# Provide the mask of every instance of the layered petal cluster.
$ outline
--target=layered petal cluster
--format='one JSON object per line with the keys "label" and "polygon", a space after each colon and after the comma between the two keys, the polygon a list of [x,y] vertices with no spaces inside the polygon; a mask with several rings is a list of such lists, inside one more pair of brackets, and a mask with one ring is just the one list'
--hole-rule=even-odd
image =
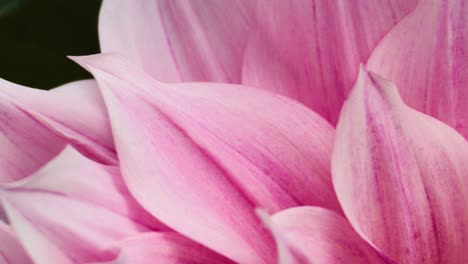
{"label": "layered petal cluster", "polygon": [[176,233],[164,232],[155,233],[155,231],[140,235],[131,237],[116,244],[114,247],[119,252],[119,256],[115,259],[108,262],[99,262],[105,264],[115,264],[138,263],[144,264],[159,263],[182,263],[205,264],[215,264],[224,263],[228,264],[235,263],[224,257],[215,253],[184,237]]}
{"label": "layered petal cluster", "polygon": [[88,261],[111,258],[102,251],[116,240],[142,232],[156,226],[157,222],[148,215],[131,197],[122,182],[118,168],[100,165],[84,157],[72,148],[67,147],[55,158],[42,168],[32,175],[19,181],[3,185],[0,190],[2,201],[9,223],[13,228],[26,250],[36,263],[82,263]]}
{"label": "layered petal cluster", "polygon": [[289,1],[277,0],[196,1],[144,0],[136,4],[130,0],[104,1],[100,19],[100,36],[102,51],[107,52],[118,52],[130,57],[154,77],[163,81],[211,81],[240,83],[276,92],[295,99],[307,105],[330,121],[336,123],[341,106],[353,84],[361,62],[366,60],[377,43],[391,28],[415,7],[417,0],[375,1],[371,0],[345,1],[310,0]]}
{"label": "layered petal cluster", "polygon": [[[339,211],[340,208],[333,190],[329,168],[334,130],[326,121],[306,108],[288,99],[258,90],[226,84],[191,83],[168,85],[156,81],[118,55],[109,54],[74,59],[94,74],[101,88],[108,108],[122,171],[131,192],[147,210],[174,229],[243,263],[271,261],[273,256],[266,232],[257,226],[259,221],[253,209],[260,206],[271,212],[298,205],[318,205]],[[140,138],[145,138],[146,144],[139,143]],[[190,217],[190,222],[185,221],[184,217]],[[272,110],[264,112],[265,107]]]}
{"label": "layered petal cluster", "polygon": [[196,81],[241,82],[243,55],[250,31],[255,19],[253,14],[258,1],[233,0],[229,1],[207,0],[179,1],[165,0],[144,0],[135,2],[131,0],[105,0],[100,13],[99,30],[101,48],[103,52],[120,52],[137,63],[158,80],[168,82]]}
{"label": "layered petal cluster", "polygon": [[0,182],[9,182],[23,178],[31,174],[46,163],[60,152],[66,144],[71,144],[91,158],[109,164],[116,164],[116,157],[106,111],[104,106],[95,81],[87,80],[70,83],[49,91],[37,90],[17,85],[4,80],[0,80],[0,163]]}
{"label": "layered petal cluster", "polygon": [[91,73],[95,79],[71,83],[49,91],[39,91],[0,80],[0,263],[117,264],[144,263],[271,263],[292,264],[315,263],[400,263],[405,264],[468,263],[468,144],[466,140],[465,97],[467,80],[465,43],[468,38],[468,28],[464,22],[468,9],[462,0],[323,1],[319,0],[278,1],[150,0],[105,0],[103,5],[99,24],[102,54],[71,58]]}

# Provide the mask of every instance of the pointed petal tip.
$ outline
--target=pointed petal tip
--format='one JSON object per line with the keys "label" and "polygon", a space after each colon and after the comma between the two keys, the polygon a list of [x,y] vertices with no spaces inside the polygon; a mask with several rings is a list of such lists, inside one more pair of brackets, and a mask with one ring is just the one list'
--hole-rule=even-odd
{"label": "pointed petal tip", "polygon": [[107,63],[110,61],[109,60],[115,63],[122,61],[124,57],[122,54],[114,52],[105,52],[107,53],[103,53],[81,56],[66,56],[70,59],[89,71],[92,71],[93,68],[101,68],[99,67],[103,65],[103,63]]}
{"label": "pointed petal tip", "polygon": [[[148,81],[152,84],[156,85],[161,83],[159,81],[154,79],[150,76],[141,68],[136,66],[136,64],[130,59],[120,53],[114,52],[107,52],[98,54],[83,56],[69,57],[74,61],[92,74],[98,83],[99,88],[102,92],[109,85],[104,85],[106,81],[111,77],[126,81],[133,84],[140,84],[143,82]],[[149,89],[152,91],[155,89]]]}
{"label": "pointed petal tip", "polygon": [[267,211],[266,209],[262,208],[257,208],[256,207],[255,212],[257,216],[260,220],[264,227],[268,229],[273,233],[274,233],[274,227],[272,223],[271,216]]}
{"label": "pointed petal tip", "polygon": [[353,89],[348,97],[348,99],[359,95],[359,97],[363,96],[364,98],[368,98],[369,93],[377,92],[384,100],[387,100],[391,103],[395,105],[404,104],[397,89],[396,85],[392,81],[387,79],[372,71],[368,70],[366,64],[361,64],[356,82]]}

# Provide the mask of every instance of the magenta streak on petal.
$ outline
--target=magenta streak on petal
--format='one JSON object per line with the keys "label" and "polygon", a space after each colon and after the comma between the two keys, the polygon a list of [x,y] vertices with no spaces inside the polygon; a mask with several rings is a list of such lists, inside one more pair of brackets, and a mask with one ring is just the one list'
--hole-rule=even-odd
{"label": "magenta streak on petal", "polygon": [[416,6],[418,0],[409,0],[376,1],[370,0],[348,1],[335,1],[319,0],[301,1],[263,0],[258,2],[256,18],[257,22],[250,35],[247,48],[245,52],[242,76],[242,83],[263,89],[274,91],[300,101],[324,117],[332,123],[336,123],[342,105],[355,80],[360,62],[365,61],[382,37],[400,20]]}
{"label": "magenta streak on petal", "polygon": [[372,53],[367,63],[369,69],[395,82],[405,103],[419,111],[435,117],[459,131],[466,138],[468,134],[467,124],[468,116],[467,106],[468,92],[465,88],[468,84],[468,30],[466,26],[468,11],[468,7],[463,0],[444,1],[422,0],[414,11],[407,16],[393,29],[389,32]]}
{"label": "magenta streak on petal", "polygon": [[[178,62],[175,55],[174,47],[173,47],[171,42],[172,42],[171,38],[169,36],[167,28],[166,23],[163,18],[163,13],[162,8],[160,4],[157,4],[157,8],[159,13],[160,24],[161,22],[162,27],[169,51],[170,54],[174,64],[177,70],[178,76],[179,74],[179,79],[180,81],[184,81],[184,77],[182,74],[182,72]],[[146,56],[143,53],[142,56]]]}
{"label": "magenta streak on petal", "polygon": [[468,191],[464,183],[468,178],[468,142],[454,130],[442,123],[410,108],[403,103],[394,84],[362,69],[354,89],[343,109],[337,129],[337,134],[332,161],[332,172],[334,186],[346,216],[359,234],[378,250],[400,263],[465,263],[468,259],[463,243],[468,237],[468,228],[465,224],[468,220]]}

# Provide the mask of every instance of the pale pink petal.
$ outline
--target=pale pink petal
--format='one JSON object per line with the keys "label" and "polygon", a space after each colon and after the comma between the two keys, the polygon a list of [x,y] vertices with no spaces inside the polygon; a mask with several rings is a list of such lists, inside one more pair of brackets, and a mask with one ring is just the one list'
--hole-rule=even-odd
{"label": "pale pink petal", "polygon": [[233,262],[218,254],[176,233],[165,232],[159,233],[148,233],[129,238],[123,241],[116,243],[116,246],[120,252],[117,259],[105,263],[112,264],[151,264],[155,263],[174,264],[220,264],[224,263],[228,264]]}
{"label": "pale pink petal", "polygon": [[244,49],[248,35],[252,11],[255,1],[233,0],[226,1],[210,0],[192,0],[188,1],[170,0],[105,0],[101,9],[99,25],[99,33],[102,52],[121,52],[143,67],[146,71],[159,80],[171,82],[184,81],[209,81],[240,82],[242,61]]}
{"label": "pale pink petal", "polygon": [[242,83],[276,92],[298,100],[307,105],[333,123],[336,123],[343,102],[352,86],[358,71],[359,64],[367,58],[380,39],[401,19],[414,8],[418,0],[398,0],[382,1],[368,0],[346,1],[312,0],[303,1],[299,0],[260,0],[256,9],[257,13],[257,23],[252,31],[244,59]]}
{"label": "pale pink petal", "polygon": [[340,211],[332,186],[329,173],[329,157],[334,133],[332,127],[321,118],[306,108],[286,98],[251,88],[225,84],[195,83],[169,85],[156,82],[117,55],[106,54],[75,59],[93,73],[101,88],[108,108],[124,177],[132,193],[141,204],[158,218],[176,230],[239,262],[259,262],[271,260],[272,255],[268,237],[258,227],[258,220],[254,212],[255,206],[262,206],[272,212],[288,207],[305,204],[321,205]]}
{"label": "pale pink petal", "polygon": [[368,63],[368,69],[373,71],[395,82],[404,101],[410,106],[420,111],[435,117],[456,129],[466,138],[468,138],[468,30],[467,22],[468,6],[464,0],[443,1],[423,0],[414,11],[393,29],[380,43],[370,57]]}
{"label": "pale pink petal", "polygon": [[0,264],[32,264],[32,262],[26,253],[24,249],[17,239],[15,235],[9,226],[0,221]]}
{"label": "pale pink petal", "polygon": [[[95,81],[93,80],[86,80],[69,83],[49,91],[45,91],[22,86],[0,79],[0,94],[9,100],[14,107],[35,119],[39,122],[38,126],[43,126],[50,129],[50,133],[54,132],[88,156],[96,160],[109,164],[116,164],[116,157],[110,127],[105,107]],[[50,159],[50,155],[44,155],[45,158]]]}
{"label": "pale pink petal", "polygon": [[[305,264],[309,263],[309,259],[300,248],[295,248],[287,239],[283,231],[273,223],[269,214],[259,207],[256,211],[258,216],[260,217],[264,225],[268,228],[272,235],[275,240],[277,252],[277,264],[294,264],[298,263]],[[296,206],[292,208],[297,208]],[[283,211],[277,212],[279,213]]]}
{"label": "pale pink petal", "polygon": [[414,110],[405,105],[399,96],[397,89],[393,84],[363,69],[353,90],[344,106],[338,125],[332,161],[332,170],[334,186],[346,216],[359,234],[382,252],[400,263],[468,263],[466,242],[468,238],[468,172],[468,142],[452,128],[435,119]]}
{"label": "pale pink petal", "polygon": [[66,147],[60,154],[32,175],[21,180],[3,185],[3,189],[11,191],[27,192],[32,190],[52,193],[95,205],[97,205],[133,220],[141,224],[157,229],[168,229],[151,216],[133,199],[123,181],[119,168],[114,166],[107,166],[99,164],[88,159],[71,147]]}
{"label": "pale pink petal", "polygon": [[[9,221],[18,235],[20,240],[35,261],[43,263],[48,259],[42,254],[49,254],[43,251],[58,251],[75,262],[106,260],[113,256],[101,252],[106,249],[115,241],[148,230],[156,220],[152,220],[134,200],[129,196],[128,192],[120,181],[117,169],[103,166],[86,159],[73,149],[67,148],[63,152],[35,174],[18,182],[3,185],[0,192]],[[44,240],[44,247],[56,248],[47,250],[38,245]]]}
{"label": "pale pink petal", "polygon": [[284,264],[315,263],[325,264],[346,263],[391,263],[389,259],[383,256],[376,251],[359,236],[345,218],[332,211],[318,207],[304,206],[306,207],[297,207],[284,210],[275,214],[270,218],[264,217],[267,224],[272,231],[276,238],[282,248],[284,254],[279,254],[279,263]]}
{"label": "pale pink petal", "polygon": [[14,103],[12,102],[10,98],[0,93],[0,183],[13,181],[28,176],[39,168],[60,152],[65,145],[65,140],[54,133],[47,127],[42,124],[29,114],[25,112]]}
{"label": "pale pink petal", "polygon": [[12,224],[19,238],[23,240],[22,244],[28,253],[32,258],[35,264],[46,264],[50,263],[71,264],[75,264],[72,258],[66,255],[66,253],[57,248],[57,247],[43,236],[40,231],[35,228],[34,225],[6,201],[2,200],[3,205],[7,208],[9,216],[12,220]]}

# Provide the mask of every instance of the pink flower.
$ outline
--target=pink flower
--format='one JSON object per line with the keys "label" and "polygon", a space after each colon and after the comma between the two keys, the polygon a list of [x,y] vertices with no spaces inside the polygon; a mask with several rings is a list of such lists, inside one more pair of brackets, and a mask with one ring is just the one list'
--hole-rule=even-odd
{"label": "pink flower", "polygon": [[0,86],[0,178],[0,239],[0,263],[357,263],[468,263],[468,159],[466,91],[468,82],[468,28],[464,21],[468,11],[462,0],[442,1],[325,1],[222,1],[106,0],[101,10],[100,35],[103,54],[72,58],[91,73],[96,81],[81,81],[46,93],[1,81]]}

